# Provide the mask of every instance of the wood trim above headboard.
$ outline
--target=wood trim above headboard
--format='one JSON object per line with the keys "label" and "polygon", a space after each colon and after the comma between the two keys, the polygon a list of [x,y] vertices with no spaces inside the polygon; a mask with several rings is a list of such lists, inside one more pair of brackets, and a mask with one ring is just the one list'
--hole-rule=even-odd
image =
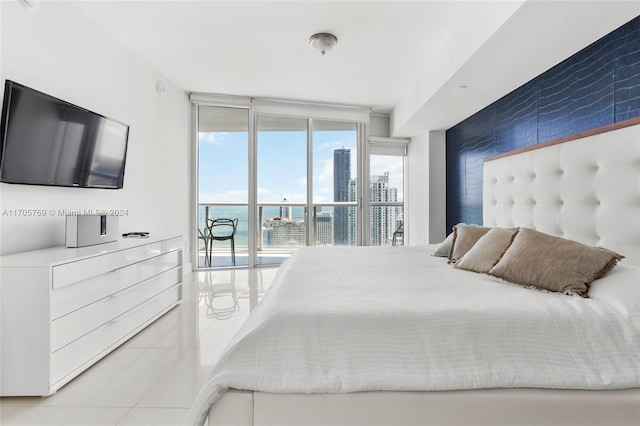
{"label": "wood trim above headboard", "polygon": [[591,136],[635,125],[640,124],[640,117],[636,117],[634,118],[614,123],[563,137],[543,142],[530,146],[510,151],[493,156],[484,159],[485,162],[507,157],[525,152],[531,151],[567,142],[574,140]]}

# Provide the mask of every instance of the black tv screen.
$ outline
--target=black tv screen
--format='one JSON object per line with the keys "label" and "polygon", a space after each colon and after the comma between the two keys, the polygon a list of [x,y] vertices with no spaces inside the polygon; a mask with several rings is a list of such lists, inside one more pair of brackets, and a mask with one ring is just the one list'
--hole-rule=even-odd
{"label": "black tv screen", "polygon": [[129,126],[12,81],[6,79],[1,124],[0,181],[4,183],[115,189],[122,188],[129,130]]}

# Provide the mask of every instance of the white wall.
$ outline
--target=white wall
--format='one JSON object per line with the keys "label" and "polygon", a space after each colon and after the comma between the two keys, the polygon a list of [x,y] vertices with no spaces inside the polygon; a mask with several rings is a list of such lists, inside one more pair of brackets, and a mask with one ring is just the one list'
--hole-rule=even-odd
{"label": "white wall", "polygon": [[[189,244],[190,140],[190,106],[185,93],[121,45],[98,29],[67,4],[41,1],[39,11],[30,11],[18,2],[1,1],[1,43],[0,76],[4,90],[4,79],[10,79],[131,125],[123,190],[105,190],[0,184],[0,255],[64,244],[64,217],[57,214],[57,210],[125,209],[129,213],[120,219],[120,231],[148,231],[155,235],[183,234],[186,248]],[[12,216],[17,209],[39,209],[48,212],[44,217]],[[166,96],[159,96],[154,87],[158,79],[164,81]],[[191,259],[187,249],[184,259]]]}
{"label": "white wall", "polygon": [[369,132],[370,136],[385,137],[390,137],[390,115],[386,113],[371,113],[370,116]]}
{"label": "white wall", "polygon": [[446,220],[445,216],[446,208],[445,133],[441,131],[433,131],[413,138],[408,148],[407,166],[408,172],[408,187],[407,206],[409,218],[407,229],[407,240],[410,245],[418,245],[441,242],[445,236]]}
{"label": "white wall", "polygon": [[438,243],[442,241],[450,231],[446,229],[446,135],[444,131],[429,131],[429,243]]}
{"label": "white wall", "polygon": [[407,193],[405,206],[409,220],[406,222],[405,233],[406,244],[413,245],[420,245],[429,243],[429,156],[429,145],[428,134],[412,138],[408,147],[407,166]]}

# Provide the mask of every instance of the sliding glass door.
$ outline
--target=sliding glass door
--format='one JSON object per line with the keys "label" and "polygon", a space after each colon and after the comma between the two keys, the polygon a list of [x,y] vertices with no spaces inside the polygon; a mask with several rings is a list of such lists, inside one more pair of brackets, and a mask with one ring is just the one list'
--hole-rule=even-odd
{"label": "sliding glass door", "polygon": [[[368,152],[364,138],[365,126],[352,121],[329,120],[252,112],[252,107],[231,107],[196,105],[197,119],[197,262],[198,268],[278,265],[299,248],[310,245],[327,246],[353,246],[370,243],[388,244],[403,215],[395,206],[377,205],[369,210],[370,182],[362,151]],[[384,223],[376,218],[387,211],[381,207],[395,207],[384,219]],[[390,197],[375,202],[396,202],[397,198]],[[370,216],[375,219],[370,234],[368,225]],[[227,225],[221,235],[219,225]]]}
{"label": "sliding glass door", "polygon": [[404,245],[404,156],[392,155],[370,155],[370,164],[369,196],[370,206],[369,235],[369,244],[377,246],[386,245]]}
{"label": "sliding glass door", "polygon": [[[249,138],[249,110],[241,108],[230,108],[206,106],[198,106],[197,132],[198,136],[197,215],[197,236],[198,240],[197,257],[197,268],[237,266],[248,266],[248,241],[249,230],[248,213],[248,193],[249,185],[248,160]],[[235,228],[223,225],[226,223],[236,224]],[[225,218],[233,222],[224,222]]]}
{"label": "sliding glass door", "polygon": [[312,184],[313,202],[311,209],[313,217],[313,245],[353,246],[358,244],[358,188],[357,163],[358,157],[356,124],[352,122],[347,122],[320,120],[312,120],[312,146],[313,180]]}
{"label": "sliding glass door", "polygon": [[279,264],[298,248],[307,245],[307,158],[308,120],[304,118],[296,118],[277,116],[260,115],[256,117],[257,197],[257,232],[256,265]]}

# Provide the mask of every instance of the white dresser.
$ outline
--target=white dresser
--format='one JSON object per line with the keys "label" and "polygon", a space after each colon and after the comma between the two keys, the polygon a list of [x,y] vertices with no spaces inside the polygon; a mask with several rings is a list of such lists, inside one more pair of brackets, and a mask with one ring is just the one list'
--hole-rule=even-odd
{"label": "white dresser", "polygon": [[182,298],[183,241],[181,237],[126,239],[100,245],[71,249],[61,247],[21,253],[0,257],[0,396],[50,395],[65,384],[179,303]]}

